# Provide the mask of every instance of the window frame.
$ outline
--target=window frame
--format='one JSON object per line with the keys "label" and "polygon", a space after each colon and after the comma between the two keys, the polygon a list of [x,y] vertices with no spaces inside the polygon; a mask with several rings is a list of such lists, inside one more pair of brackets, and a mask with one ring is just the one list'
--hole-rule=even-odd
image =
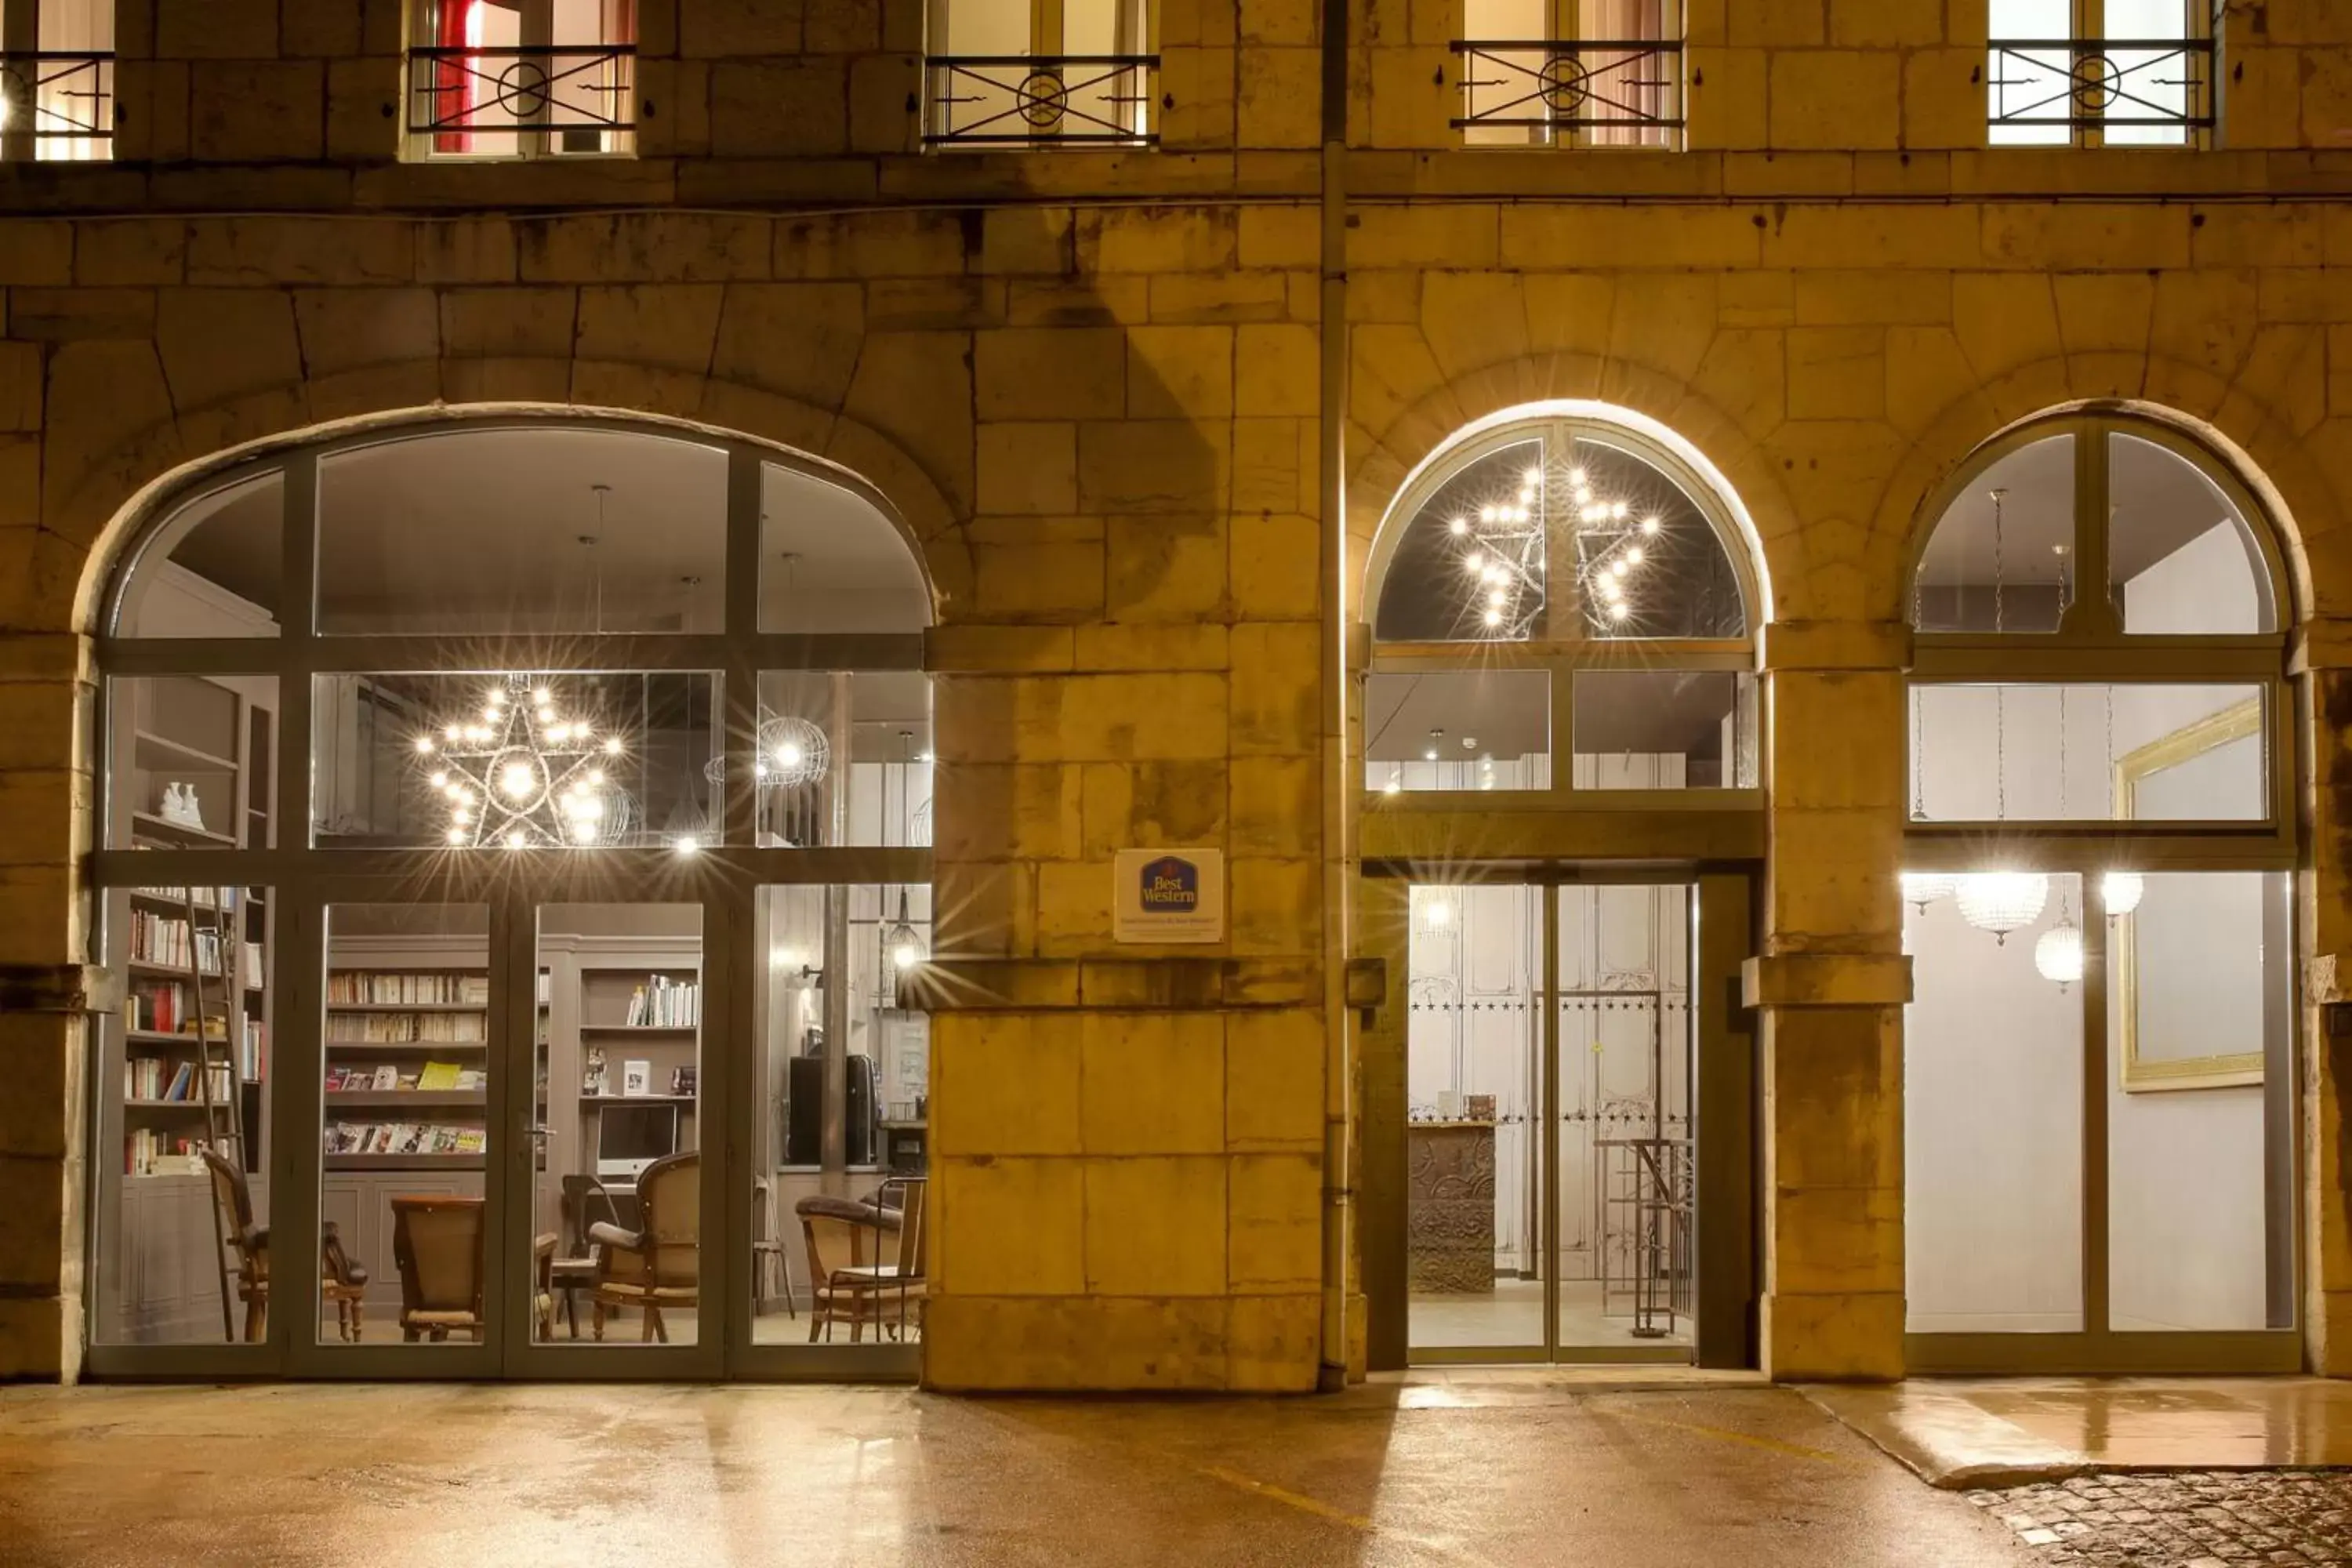
{"label": "window frame", "polygon": [[[91,18],[101,21],[108,44],[100,48],[52,49],[42,47],[42,12],[58,0],[15,0],[0,8],[0,97],[7,110],[5,126],[0,126],[0,163],[102,163],[111,162],[119,101],[115,89],[119,25],[113,0],[86,0]],[[54,110],[43,110],[43,89],[55,89],[49,101],[88,94],[96,100],[95,124],[75,135],[72,130],[42,130],[44,120],[57,117]],[[62,156],[45,156],[45,147],[64,147]]]}
{"label": "window frame", "polygon": [[[1914,1373],[2260,1373],[2297,1371],[2302,1363],[2302,1198],[2294,1180],[2284,1181],[2283,1200],[2273,1164],[2302,1168],[2302,1133],[2293,1108],[2300,1077],[2302,978],[2291,955],[2286,960],[2286,1068],[2264,1081],[2266,1123],[2283,1142],[2264,1148],[2273,1201],[2284,1201],[2288,1257],[2272,1265],[2273,1313],[2286,1326],[2221,1331],[2119,1331],[2111,1327],[2110,944],[2102,877],[2107,872],[2259,871],[2273,880],[2266,899],[2282,900],[2287,953],[2300,950],[2292,891],[2282,893],[2274,879],[2294,873],[2300,855],[2296,806],[2298,693],[2288,677],[2294,613],[2277,526],[2250,489],[2216,454],[2172,425],[2115,406],[2084,405],[2013,425],[1974,452],[1924,506],[1906,558],[1906,625],[1916,619],[1918,573],[1953,505],[1995,462],[2040,440],[2074,436],[2074,590],[2054,633],[1913,633],[1911,668],[1905,673],[1906,815],[1920,735],[1910,694],[1922,685],[2103,683],[2254,686],[2262,701],[2269,816],[2263,821],[1907,820],[1903,842],[1903,871],[1967,874],[1990,866],[2080,879],[2084,973],[2079,987],[2083,1023],[2082,1328],[2069,1332],[1906,1332],[1906,1363]],[[2277,630],[2258,635],[2126,635],[2108,581],[2109,436],[2152,441],[2190,462],[2237,510],[2255,542]],[[2277,1269],[2289,1278],[2284,1310]]]}
{"label": "window frame", "polygon": [[[922,97],[918,117],[921,142],[926,150],[1156,147],[1160,143],[1160,8],[1155,0],[1097,0],[1112,6],[1113,50],[1106,55],[1067,51],[1069,0],[1019,0],[1027,12],[1026,45],[1016,53],[972,54],[952,49],[952,16],[959,0],[926,0]],[[1123,127],[1075,106],[1074,92],[1105,86],[1101,102],[1132,104],[1133,122]],[[974,93],[1003,97],[1007,105],[966,126],[956,123],[955,105],[974,100]]]}
{"label": "window frame", "polygon": [[[1366,658],[1359,675],[1356,777],[1364,775],[1360,683],[1372,675],[1524,669],[1543,671],[1549,679],[1550,787],[1539,790],[1363,791],[1367,816],[1456,811],[1473,801],[1481,812],[1560,811],[1622,813],[1761,812],[1764,740],[1757,738],[1759,782],[1748,786],[1641,789],[1577,788],[1574,784],[1576,676],[1585,671],[1729,672],[1756,678],[1762,593],[1749,550],[1717,483],[1668,445],[1629,425],[1591,415],[1549,411],[1496,422],[1444,447],[1423,466],[1391,504],[1376,538],[1366,572],[1363,605]],[[1379,607],[1402,542],[1436,494],[1465,468],[1501,449],[1536,438],[1551,445],[1587,436],[1617,447],[1663,473],[1698,510],[1728,563],[1741,600],[1745,635],[1728,638],[1536,637],[1520,639],[1437,641],[1384,640],[1377,636]],[[1571,612],[1570,626],[1581,628],[1582,616]]]}
{"label": "window frame", "polygon": [[[1495,39],[1470,37],[1465,13],[1463,36],[1449,45],[1458,65],[1457,108],[1449,123],[1468,147],[1669,152],[1685,151],[1687,118],[1687,8],[1684,0],[1660,0],[1662,21],[1655,39],[1601,37],[1583,18],[1600,0],[1546,0],[1546,38]],[[1597,98],[1608,102],[1609,88],[1588,90],[1583,84],[1626,65],[1638,70],[1645,58],[1664,63],[1668,80],[1633,79],[1626,86],[1658,89],[1659,112],[1594,123],[1560,110],[1581,110]],[[1633,50],[1607,49],[1625,58],[1588,68],[1580,57],[1599,46],[1630,46]],[[1526,131],[1525,143],[1472,140],[1477,131],[1507,129]],[[1496,88],[1503,102],[1481,111],[1475,89]],[[1534,68],[1512,56],[1543,55]],[[1506,113],[1524,106],[1529,112]]]}
{"label": "window frame", "polygon": [[[866,498],[930,582],[912,531],[881,494],[854,474],[790,450],[647,418],[495,415],[475,417],[423,416],[345,436],[275,447],[173,486],[142,509],[110,573],[93,637],[94,708],[85,724],[96,772],[97,816],[107,821],[128,763],[115,755],[111,703],[117,678],[167,675],[275,677],[278,697],[269,779],[278,826],[274,847],[91,849],[81,888],[83,943],[92,963],[105,964],[113,924],[100,915],[122,889],[173,886],[268,889],[276,914],[268,965],[275,1000],[265,1101],[274,1222],[295,1235],[315,1226],[321,1157],[317,1139],[324,910],[362,902],[479,903],[494,907],[492,972],[509,1052],[530,1038],[531,952],[498,947],[496,932],[528,932],[534,904],[639,900],[700,905],[711,1029],[703,1060],[707,1149],[749,1150],[761,1093],[751,1072],[767,1047],[749,1033],[761,964],[751,951],[754,891],[777,885],[933,885],[933,851],[928,845],[768,847],[757,838],[756,695],[763,671],[927,671],[927,633],[803,634],[759,631],[762,474],[769,464],[802,468]],[[723,630],[710,634],[488,637],[467,634],[321,635],[316,632],[320,462],[354,447],[497,428],[621,430],[719,448],[728,458]],[[441,848],[345,848],[310,845],[313,676],[387,671],[477,672],[498,669],[718,671],[723,724],[722,842],[687,853],[664,846],[469,853]],[[503,1357],[468,1347],[451,1357],[405,1358],[394,1347],[313,1343],[314,1318],[281,1303],[264,1343],[110,1343],[100,1339],[100,1291],[87,1293],[82,1330],[94,1372],[184,1377],[227,1373],[400,1378],[548,1373],[623,1378],[688,1375],[911,1377],[913,1348],[752,1344],[749,1316],[728,1308],[728,1333],[669,1352],[602,1362],[531,1342],[502,1259],[490,1270],[489,1311],[502,1324]],[[281,594],[276,637],[141,637],[118,633],[129,590],[186,506],[272,470],[282,471]],[[753,1236],[748,1163],[714,1157],[703,1168],[710,1292],[734,1291]],[[527,1141],[509,1131],[505,1151],[493,1143],[488,1189],[509,1227],[530,1223],[510,1175]],[[94,1260],[120,1215],[87,1203],[85,1256]],[[493,1089],[492,1110],[519,1094],[508,1074]],[[88,1110],[94,1139],[104,1093],[92,1093]],[[90,1062],[102,1060],[103,1035],[91,1030]]]}
{"label": "window frame", "polygon": [[[2095,111],[2083,100],[2086,92],[2105,91],[2090,79],[2114,42],[2159,44],[2166,40],[2111,39],[2105,22],[2106,0],[2070,0],[2072,20],[2066,39],[1990,39],[1986,55],[1987,144],[1990,148],[2107,147],[2104,103]],[[2199,0],[2183,0],[2183,33],[2178,47],[2183,63],[2203,62],[2187,85],[2179,142],[2126,142],[2115,144],[2201,150],[2212,145],[2220,128],[2220,43],[2216,10]],[[2063,47],[2070,57],[2062,98],[2072,110],[2066,119],[2004,120],[1999,110],[2004,51],[2053,54]],[[2000,142],[1990,133],[2005,125],[2066,130],[2064,141]],[[2160,58],[2150,66],[2164,68]]]}
{"label": "window frame", "polygon": [[[486,46],[478,51],[438,39],[437,0],[404,0],[404,23],[409,41],[404,52],[401,160],[419,163],[512,163],[541,159],[627,159],[638,156],[635,109],[637,37],[572,42],[555,37],[554,0],[475,0],[517,15],[519,42],[514,46]],[[436,129],[430,98],[443,85],[426,86],[420,77],[452,63],[461,81],[469,73],[495,90],[539,99],[543,111],[552,104],[546,85],[602,64],[620,79],[608,88],[615,107],[611,125],[569,128],[542,121],[541,127]],[[512,153],[436,148],[444,139],[510,137],[516,142]],[[556,144],[564,134],[585,129],[612,144],[573,151]],[[509,61],[497,71],[466,63],[467,57]],[[504,78],[533,67],[538,83],[526,75],[509,87]],[[591,57],[568,67],[552,58],[563,55]],[[600,20],[617,0],[597,0]]]}

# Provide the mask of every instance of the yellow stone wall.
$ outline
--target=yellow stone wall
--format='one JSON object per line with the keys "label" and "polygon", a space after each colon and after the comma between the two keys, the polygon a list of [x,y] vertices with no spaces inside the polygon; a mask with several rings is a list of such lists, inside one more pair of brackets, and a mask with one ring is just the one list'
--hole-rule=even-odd
{"label": "yellow stone wall", "polygon": [[[1431,0],[1356,0],[1345,11],[1348,149],[1322,149],[1323,9],[1309,0],[1164,0],[1156,14],[1164,145],[1156,152],[922,154],[915,139],[922,16],[911,0],[646,0],[636,158],[464,167],[397,162],[402,12],[383,0],[136,0],[122,6],[119,163],[0,172],[0,1375],[69,1375],[79,1358],[81,921],[77,868],[90,837],[88,617],[125,520],[151,488],[255,441],[429,405],[512,402],[674,416],[823,454],[866,474],[913,525],[937,585],[939,943],[961,985],[935,1018],[938,1193],[927,1375],[943,1386],[1303,1389],[1363,1353],[1360,1280],[1327,1280],[1323,1215],[1355,1089],[1330,1003],[1350,847],[1320,659],[1357,612],[1370,539],[1408,471],[1469,419],[1538,397],[1588,397],[1651,414],[1698,445],[1756,520],[1768,581],[1769,864],[1751,999],[1765,1012],[1766,1364],[1783,1376],[1892,1376],[1902,1360],[1900,849],[1904,560],[1924,504],[1969,449],[2012,420],[2079,398],[2145,402],[2212,433],[2276,506],[2307,631],[2312,757],[2334,778],[2352,651],[2352,14],[2321,0],[2231,5],[2224,40],[2228,130],[2211,150],[1983,150],[1980,6],[1963,0],[1693,0],[1689,150],[1673,153],[1463,152],[1448,128],[1456,12]],[[1110,853],[1156,844],[1216,845],[1229,856],[1233,931],[1223,947],[1155,952],[1110,941]],[[2352,1251],[2332,1149],[2342,1089],[2333,1053],[2313,1049],[2306,1077],[2309,1336],[2317,1365],[2352,1369]],[[2304,949],[2317,969],[2352,943],[2340,791],[2307,788]],[[1327,1284],[1347,1291],[1340,1345],[1325,1346]]]}

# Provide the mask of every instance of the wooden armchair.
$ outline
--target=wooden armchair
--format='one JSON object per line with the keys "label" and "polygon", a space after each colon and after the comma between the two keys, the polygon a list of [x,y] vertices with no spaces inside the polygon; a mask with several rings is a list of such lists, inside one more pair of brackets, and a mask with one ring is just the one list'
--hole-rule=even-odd
{"label": "wooden armchair", "polygon": [[478,1197],[436,1194],[392,1196],[389,1200],[394,1218],[394,1250],[402,1287],[401,1325],[404,1342],[445,1342],[452,1329],[469,1332],[478,1343],[484,1339],[488,1324],[484,1316],[485,1245],[485,1201]]}
{"label": "wooden armchair", "polygon": [[637,1177],[640,1225],[634,1231],[606,1221],[591,1225],[589,1233],[596,1265],[592,1310],[593,1338],[602,1341],[608,1312],[635,1308],[642,1312],[641,1340],[668,1342],[663,1309],[698,1306],[700,1184],[698,1152],[688,1151],[656,1159]]}
{"label": "wooden armchair", "polygon": [[[268,1226],[255,1225],[249,1185],[240,1166],[210,1149],[201,1151],[220,1214],[222,1233],[237,1259],[237,1298],[245,1305],[243,1340],[256,1343],[266,1337],[269,1286]],[[339,1333],[347,1342],[358,1342],[362,1333],[365,1289],[370,1278],[367,1268],[351,1259],[342,1248],[337,1226],[331,1220],[321,1224],[320,1287],[322,1300],[336,1304]]]}
{"label": "wooden armchair", "polygon": [[[920,1304],[925,1293],[925,1178],[896,1176],[886,1182],[875,1199],[864,1202],[828,1196],[807,1196],[794,1205],[803,1231],[814,1295],[809,1341],[829,1340],[834,1322],[848,1322],[852,1343],[862,1340],[865,1325],[871,1321],[878,1337],[901,1338],[911,1319],[919,1330]],[[885,1201],[895,1194],[900,1200],[895,1208]]]}

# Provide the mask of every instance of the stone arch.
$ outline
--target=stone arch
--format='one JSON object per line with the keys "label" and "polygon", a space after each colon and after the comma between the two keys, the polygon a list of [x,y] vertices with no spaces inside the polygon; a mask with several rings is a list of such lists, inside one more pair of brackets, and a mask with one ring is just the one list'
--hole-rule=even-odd
{"label": "stone arch", "polygon": [[1444,381],[1372,431],[1351,420],[1345,538],[1350,604],[1363,605],[1380,532],[1391,510],[1426,465],[1466,433],[1524,408],[1572,403],[1595,416],[1629,416],[1682,446],[1738,522],[1758,584],[1757,627],[1788,614],[1791,585],[1801,595],[1802,561],[1798,549],[1798,521],[1786,489],[1759,438],[1701,394],[1675,377],[1629,362],[1560,352],[1516,358]]}
{"label": "stone arch", "polygon": [[2086,411],[2122,412],[2172,428],[2197,444],[2256,500],[2287,569],[2287,603],[2299,620],[2352,606],[2352,563],[2336,566],[2326,542],[2342,537],[2342,505],[2331,482],[2314,459],[2308,432],[2259,399],[2198,367],[2163,359],[2133,360],[2139,369],[2121,384],[2143,389],[2137,395],[2119,393],[2110,356],[2063,356],[2027,364],[1969,390],[1927,425],[1904,450],[1885,489],[1867,547],[1868,608],[1874,618],[1901,621],[1910,564],[1920,541],[1938,521],[1939,500],[1954,476],[1984,445],[2015,427],[2053,415]]}
{"label": "stone arch", "polygon": [[70,628],[84,632],[92,626],[121,552],[171,499],[206,476],[249,458],[358,431],[407,427],[489,416],[604,421],[686,435],[748,442],[844,470],[874,494],[927,574],[936,622],[970,591],[971,568],[964,521],[933,477],[895,441],[854,418],[739,383],[696,376],[693,398],[646,398],[641,405],[589,397],[407,401],[398,382],[384,383],[379,397],[336,397],[313,384],[234,398],[131,430],[77,472],[46,465],[42,538],[56,562],[50,579],[72,575]]}

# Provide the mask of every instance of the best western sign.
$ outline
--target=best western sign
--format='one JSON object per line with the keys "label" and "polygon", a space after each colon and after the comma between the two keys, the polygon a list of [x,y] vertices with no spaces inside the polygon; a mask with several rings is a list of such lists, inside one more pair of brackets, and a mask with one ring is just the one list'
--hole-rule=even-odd
{"label": "best western sign", "polygon": [[1215,849],[1132,849],[1117,852],[1114,868],[1115,939],[1129,943],[1208,943],[1224,939],[1224,886],[1223,851]]}

